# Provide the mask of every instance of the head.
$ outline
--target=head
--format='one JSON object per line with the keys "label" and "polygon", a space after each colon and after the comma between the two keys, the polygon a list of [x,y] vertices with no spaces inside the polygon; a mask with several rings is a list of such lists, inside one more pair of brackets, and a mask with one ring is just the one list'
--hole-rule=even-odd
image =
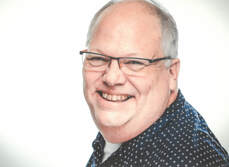
{"label": "head", "polygon": [[141,0],[125,0],[110,2],[97,13],[93,19],[89,29],[87,43],[88,47],[88,51],[94,52],[115,57],[135,57],[149,59],[161,58],[166,56],[170,56],[174,59],[167,61],[159,61],[148,66],[137,72],[128,73],[122,68],[117,60],[113,59],[104,71],[98,71],[91,69],[83,68],[84,86],[84,92],[86,100],[90,108],[92,116],[97,126],[100,130],[103,136],[109,141],[115,143],[120,143],[132,139],[138,135],[159,119],[169,105],[175,100],[177,93],[177,81],[179,69],[179,59],[177,59],[177,32],[175,23],[170,15],[156,4]]}

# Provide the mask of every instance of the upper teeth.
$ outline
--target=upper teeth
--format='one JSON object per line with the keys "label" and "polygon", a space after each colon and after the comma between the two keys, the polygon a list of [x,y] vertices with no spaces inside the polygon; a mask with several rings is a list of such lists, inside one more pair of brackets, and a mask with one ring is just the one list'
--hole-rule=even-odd
{"label": "upper teeth", "polygon": [[111,101],[122,101],[128,98],[128,96],[124,95],[113,95],[105,93],[102,93],[102,97]]}

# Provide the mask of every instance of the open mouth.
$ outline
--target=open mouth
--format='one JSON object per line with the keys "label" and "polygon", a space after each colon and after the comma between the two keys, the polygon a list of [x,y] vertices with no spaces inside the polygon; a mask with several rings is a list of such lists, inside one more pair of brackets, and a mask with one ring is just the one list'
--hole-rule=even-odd
{"label": "open mouth", "polygon": [[97,91],[98,94],[104,99],[108,101],[115,102],[123,102],[128,100],[134,96],[124,95],[113,95],[106,93],[105,93],[101,91]]}

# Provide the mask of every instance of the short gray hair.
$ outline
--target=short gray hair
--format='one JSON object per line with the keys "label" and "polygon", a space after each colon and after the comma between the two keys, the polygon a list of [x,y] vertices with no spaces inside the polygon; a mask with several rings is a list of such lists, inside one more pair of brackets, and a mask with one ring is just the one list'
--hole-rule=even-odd
{"label": "short gray hair", "polygon": [[[162,32],[162,48],[164,56],[169,56],[175,59],[178,55],[178,32],[175,20],[169,12],[157,2],[154,0],[139,0],[137,1],[144,2],[145,2],[149,9],[155,12],[156,11],[157,16],[159,19],[161,24]],[[105,9],[117,3],[128,1],[129,0],[111,0],[100,9],[94,16],[90,24],[87,36],[87,40],[86,45],[89,46],[91,41],[92,36],[94,32],[95,26],[99,23],[100,17]],[[169,61],[167,61],[165,65],[169,66]]]}

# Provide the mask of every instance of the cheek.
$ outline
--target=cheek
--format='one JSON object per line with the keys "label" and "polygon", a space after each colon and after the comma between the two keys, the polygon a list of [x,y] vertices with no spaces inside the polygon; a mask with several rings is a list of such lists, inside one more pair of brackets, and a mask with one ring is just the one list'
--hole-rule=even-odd
{"label": "cheek", "polygon": [[84,86],[85,90],[86,88],[89,89],[93,88],[94,87],[95,89],[96,85],[96,84],[101,77],[101,74],[97,72],[89,71],[83,71]]}
{"label": "cheek", "polygon": [[139,77],[134,77],[129,80],[133,87],[134,86],[138,93],[137,98],[140,99],[159,95],[168,89],[169,85],[169,82],[168,77],[166,71],[164,71],[152,73],[152,71],[147,75]]}
{"label": "cheek", "polygon": [[87,101],[88,99],[89,101],[89,97],[94,93],[96,89],[96,85],[98,84],[98,81],[100,77],[100,74],[99,74],[95,72],[91,72],[83,71],[83,83],[84,91],[84,95]]}
{"label": "cheek", "polygon": [[101,75],[96,72],[93,72],[83,71],[83,79],[84,95],[85,99],[92,113],[93,113],[94,109],[94,105],[96,104],[94,96],[95,96],[96,89],[96,85],[98,85],[100,76]]}
{"label": "cheek", "polygon": [[156,77],[151,77],[150,75],[146,75],[148,76],[134,77],[130,78],[129,81],[133,87],[137,90],[138,94],[137,97],[141,97],[140,96],[149,94],[154,88],[156,84],[156,79],[157,81]]}
{"label": "cheek", "polygon": [[84,91],[87,91],[90,87],[91,84],[89,83],[91,83],[93,79],[90,75],[91,74],[89,74],[85,72],[83,74],[84,87]]}

